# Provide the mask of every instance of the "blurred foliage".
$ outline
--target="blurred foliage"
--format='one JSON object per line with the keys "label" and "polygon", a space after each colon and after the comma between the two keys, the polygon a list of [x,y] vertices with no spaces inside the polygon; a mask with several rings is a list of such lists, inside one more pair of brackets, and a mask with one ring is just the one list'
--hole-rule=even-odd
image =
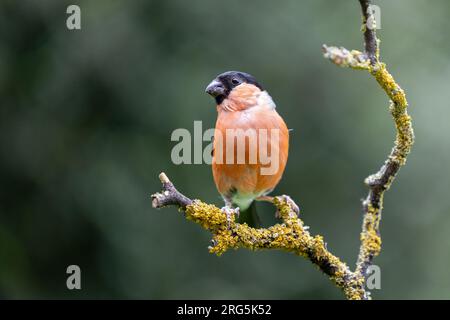
{"label": "blurred foliage", "polygon": [[[324,235],[329,249],[353,266],[356,259],[361,220],[361,199],[367,194],[362,179],[379,168],[393,144],[394,131],[384,94],[366,73],[339,69],[322,58],[321,49],[323,42],[362,50],[358,1],[293,0],[277,1],[261,0],[77,1],[82,11],[82,30],[70,32],[65,26],[67,1],[2,0],[0,10],[0,298],[343,298],[340,292],[306,260],[281,252],[232,251],[219,258],[208,254],[209,235],[192,223],[187,223],[174,209],[152,210],[149,196],[160,189],[157,174],[164,170],[183,193],[221,205],[208,165],[172,165],[170,133],[177,128],[193,129],[193,120],[202,120],[205,128],[213,127],[216,115],[214,103],[203,91],[213,76],[227,70],[243,70],[256,76],[277,102],[279,112],[293,130],[288,168],[274,194],[290,194],[301,206],[305,223],[311,226],[311,232]],[[373,292],[374,298],[450,298],[450,196],[450,137],[449,116],[450,45],[447,40],[449,1],[376,1],[381,7],[382,28],[379,32],[383,60],[408,94],[417,140],[408,162],[386,197],[382,223],[383,251],[376,261],[382,271],[382,290]],[[66,290],[66,266],[77,263],[82,269],[82,291]],[[272,207],[260,205],[266,225],[274,223]]]}

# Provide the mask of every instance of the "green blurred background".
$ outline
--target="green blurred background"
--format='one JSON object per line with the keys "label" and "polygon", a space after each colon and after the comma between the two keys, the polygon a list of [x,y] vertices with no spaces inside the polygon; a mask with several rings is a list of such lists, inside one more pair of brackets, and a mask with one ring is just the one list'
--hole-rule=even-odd
{"label": "green blurred background", "polygon": [[[362,179],[379,168],[392,147],[395,134],[386,97],[367,73],[338,68],[321,57],[322,43],[362,49],[360,8],[357,1],[271,0],[67,1],[1,0],[0,9],[0,298],[201,298],[287,299],[344,297],[309,261],[281,251],[231,251],[219,258],[208,253],[210,235],[172,208],[157,211],[151,208],[150,194],[160,190],[158,174],[164,170],[184,194],[222,206],[208,165],[174,165],[171,161],[171,132],[178,127],[193,130],[193,120],[203,120],[204,129],[214,127],[216,112],[213,100],[203,90],[216,74],[232,69],[251,73],[267,88],[292,131],[289,162],[284,177],[274,193],[291,195],[301,206],[303,218],[313,234],[323,234],[330,250],[353,266],[356,260],[362,218],[360,201],[367,193]],[[449,117],[450,44],[448,40],[450,1],[398,0],[374,2],[381,6],[381,56],[408,95],[417,140],[411,156],[386,197],[382,223],[383,251],[374,262],[381,267],[381,290],[372,291],[374,299],[450,298],[450,134]],[[81,6],[82,30],[70,32],[66,27],[66,6],[75,3]],[[82,269],[82,290],[66,290],[66,266],[77,263]],[[266,226],[275,222],[272,207],[259,205]]]}

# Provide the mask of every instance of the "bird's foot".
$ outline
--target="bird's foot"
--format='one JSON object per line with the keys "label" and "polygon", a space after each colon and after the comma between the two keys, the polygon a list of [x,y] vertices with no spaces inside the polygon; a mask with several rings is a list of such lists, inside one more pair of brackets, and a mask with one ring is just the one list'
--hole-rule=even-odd
{"label": "bird's foot", "polygon": [[[293,211],[298,215],[300,211],[300,209],[297,204],[293,201],[291,197],[287,195],[282,195],[281,198],[289,205],[292,210]],[[275,214],[275,217],[278,219],[282,218],[280,213],[278,209]]]}
{"label": "bird's foot", "polygon": [[230,227],[231,222],[233,219],[233,214],[235,217],[239,217],[240,213],[240,211],[238,207],[237,208],[233,208],[229,206],[225,206],[221,208],[221,211],[225,214],[227,219],[228,227]]}

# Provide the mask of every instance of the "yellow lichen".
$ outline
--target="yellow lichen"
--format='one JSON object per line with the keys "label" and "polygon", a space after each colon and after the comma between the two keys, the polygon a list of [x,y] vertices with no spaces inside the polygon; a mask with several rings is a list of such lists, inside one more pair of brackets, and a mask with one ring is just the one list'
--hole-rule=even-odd
{"label": "yellow lichen", "polygon": [[365,232],[361,233],[361,241],[366,252],[371,254],[375,256],[378,255],[381,250],[381,239],[380,237],[374,229],[370,229]]}
{"label": "yellow lichen", "polygon": [[401,91],[397,85],[392,75],[387,71],[386,66],[384,63],[378,62],[375,66],[371,67],[370,71],[375,77],[377,81],[383,89],[384,89],[391,99],[395,101],[396,100],[392,97],[395,96],[396,92]]}
{"label": "yellow lichen", "polygon": [[[200,224],[204,228],[213,231],[223,227],[227,222],[227,218],[220,209],[213,205],[207,204],[199,200],[195,200],[191,205],[187,206],[185,211],[186,215],[186,218]],[[234,217],[232,222],[234,223]]]}

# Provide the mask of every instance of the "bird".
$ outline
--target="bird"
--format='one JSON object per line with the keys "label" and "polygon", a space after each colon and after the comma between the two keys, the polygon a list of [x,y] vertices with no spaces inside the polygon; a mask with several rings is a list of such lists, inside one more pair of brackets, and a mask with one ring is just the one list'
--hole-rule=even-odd
{"label": "bird", "polygon": [[268,200],[267,195],[274,189],[281,179],[287,163],[289,148],[289,130],[285,122],[276,110],[276,106],[271,96],[253,76],[247,73],[238,71],[230,71],[217,75],[204,90],[215,99],[217,112],[217,119],[214,131],[212,158],[212,171],[215,184],[225,203],[222,210],[230,220],[232,214],[236,214],[238,222],[247,224],[251,226],[260,226],[261,222],[256,212],[255,200]]}

